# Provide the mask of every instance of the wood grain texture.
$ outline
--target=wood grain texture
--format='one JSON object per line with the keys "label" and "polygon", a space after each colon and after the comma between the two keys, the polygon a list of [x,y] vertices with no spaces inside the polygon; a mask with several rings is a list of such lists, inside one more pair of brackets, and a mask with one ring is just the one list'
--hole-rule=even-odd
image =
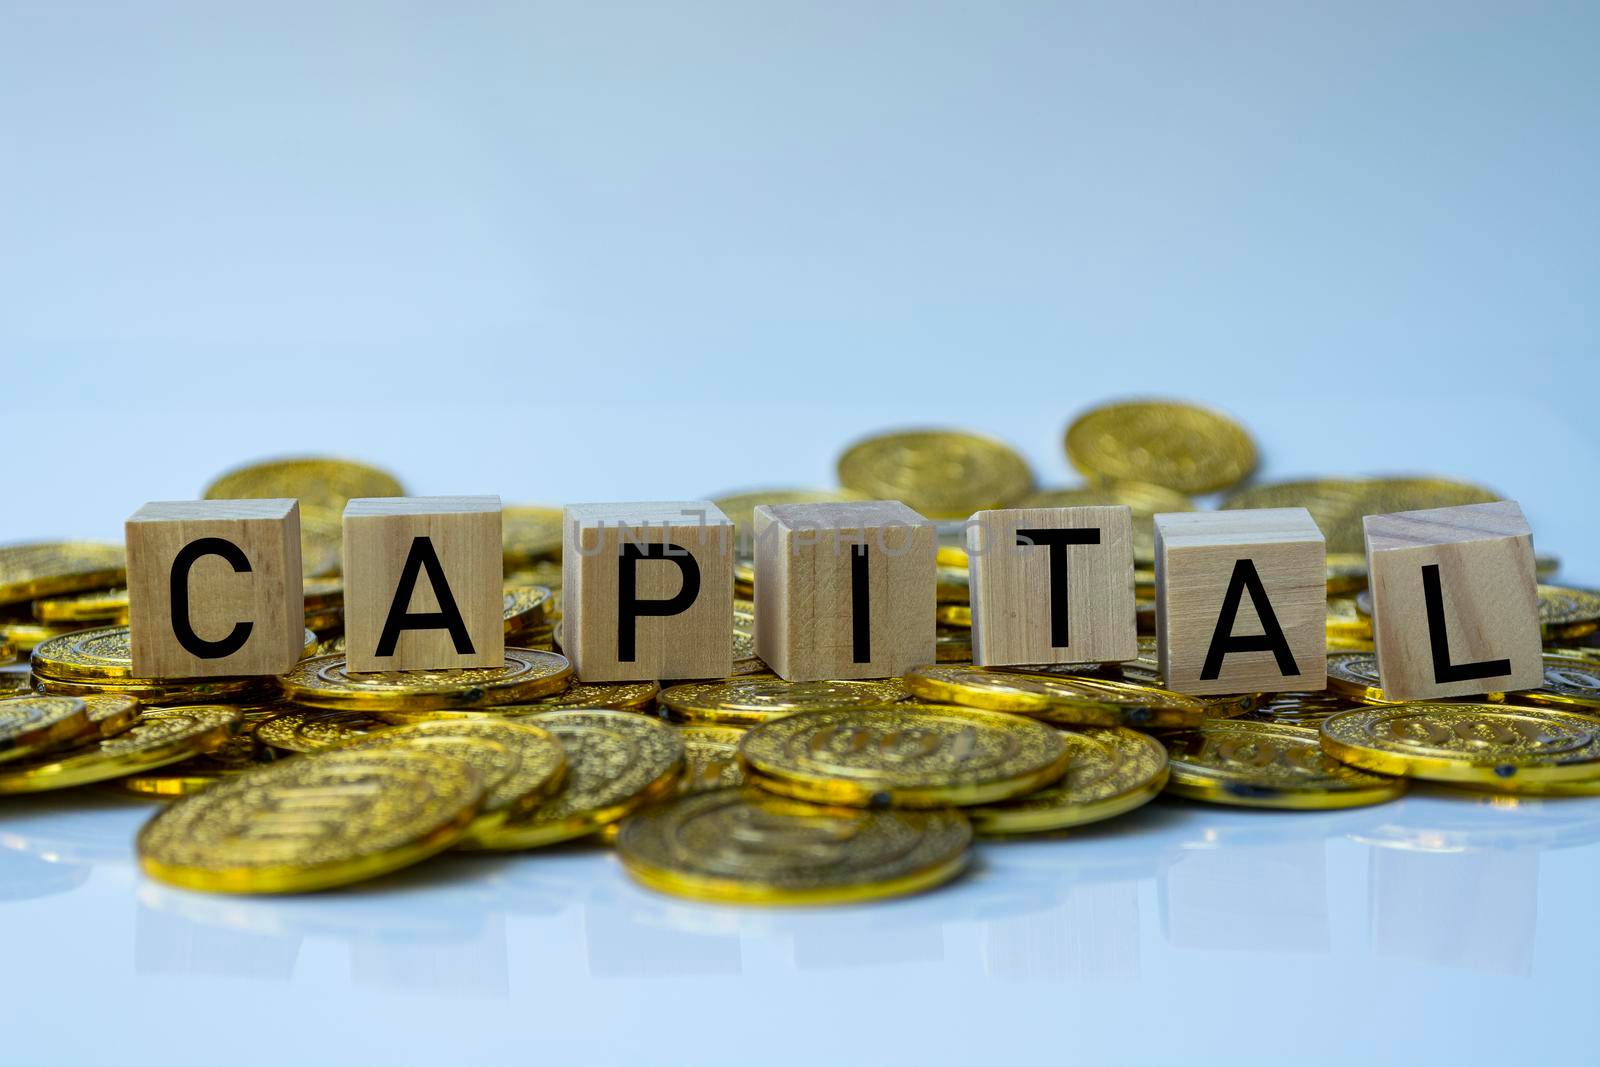
{"label": "wood grain texture", "polygon": [[[345,653],[351,673],[498,666],[504,662],[501,502],[497,496],[359,498],[349,501],[344,511]],[[464,625],[470,651],[459,651],[454,637],[444,626],[401,630],[390,655],[379,655],[380,639],[399,590],[409,556],[420,548],[418,539],[425,539],[437,560],[447,591]],[[404,612],[414,615],[441,612],[440,596],[426,567],[419,567]]]}
{"label": "wood grain texture", "polygon": [[[134,675],[147,678],[211,677],[277,675],[288,671],[300,657],[304,644],[304,615],[298,502],[291,499],[152,502],[139,509],[125,524],[128,568],[130,634]],[[239,623],[250,623],[249,633],[238,650],[217,658],[199,655],[185,648],[174,626],[172,568],[184,548],[203,538],[219,538],[239,548],[249,569],[243,573],[223,556],[208,554],[195,557],[186,577],[187,625],[202,642],[225,642]]]}
{"label": "wood grain texture", "polygon": [[[758,655],[783,679],[794,681],[891,677],[936,660],[935,612],[936,602],[935,529],[931,522],[899,501],[856,502],[757,506],[755,510],[755,642]],[[858,628],[855,592],[858,572],[867,598]],[[858,570],[857,546],[864,546],[864,572]]]}
{"label": "wood grain texture", "polygon": [[[1374,642],[1384,694],[1392,700],[1421,700],[1536,688],[1542,681],[1542,654],[1531,530],[1515,501],[1489,503],[1364,517],[1364,525],[1373,611]],[[1444,682],[1437,674],[1427,599],[1428,568],[1434,566],[1449,664],[1457,666],[1505,659],[1510,670],[1480,677]]]}
{"label": "wood grain texture", "polygon": [[[1168,688],[1197,695],[1228,693],[1322,690],[1326,684],[1326,557],[1324,537],[1306,508],[1281,508],[1156,515],[1157,630],[1160,665]],[[1230,584],[1245,572],[1239,561],[1247,559],[1283,635],[1295,672],[1285,671],[1272,650],[1233,651],[1223,657],[1216,678],[1201,677],[1224,611]],[[1237,598],[1237,612],[1227,633],[1241,638],[1267,632],[1253,597],[1247,590]]]}
{"label": "wood grain texture", "polygon": [[[724,513],[708,501],[568,504],[564,518],[562,647],[582,681],[594,682],[724,678],[732,672],[734,526]],[[677,560],[685,557],[693,563],[700,585],[692,601],[668,616],[624,612],[625,568],[632,567],[634,605],[669,605],[684,593],[686,572]],[[659,558],[624,559],[628,546],[647,553],[651,546],[668,546]],[[632,659],[625,658],[626,629],[631,621]]]}
{"label": "wood grain texture", "polygon": [[[1061,508],[988,510],[974,513],[967,525],[974,662],[980,666],[1131,661],[1138,656],[1131,510],[1125,506],[1084,506]],[[1097,543],[1071,544],[1055,548],[1043,543],[1018,544],[1018,530],[1087,531],[1098,538]],[[1053,604],[1052,586],[1066,593],[1064,604]]]}

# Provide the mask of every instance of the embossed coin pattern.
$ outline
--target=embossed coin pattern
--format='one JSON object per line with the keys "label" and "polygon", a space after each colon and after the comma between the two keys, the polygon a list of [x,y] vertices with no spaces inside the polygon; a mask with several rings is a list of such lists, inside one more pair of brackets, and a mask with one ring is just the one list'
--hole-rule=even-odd
{"label": "embossed coin pattern", "polygon": [[690,720],[748,725],[758,724],[806,710],[859,706],[875,706],[898,701],[906,697],[907,689],[900,680],[872,681],[823,681],[792,683],[777,679],[757,679],[676,685],[661,692],[660,703],[679,716]]}
{"label": "embossed coin pattern", "polygon": [[[32,664],[34,672],[61,681],[142,683],[152,685],[167,684],[165,679],[138,679],[133,675],[130,631],[128,626],[121,625],[77,631],[44,641],[33,651]],[[317,642],[317,636],[307,629],[304,633],[305,650],[308,654]]]}
{"label": "embossed coin pattern", "polygon": [[685,769],[679,783],[679,793],[694,793],[745,785],[745,777],[738,756],[738,745],[745,732],[739,728],[696,723],[690,723],[675,727],[685,746]]}
{"label": "embossed coin pattern", "polygon": [[1356,709],[1329,717],[1321,723],[1321,746],[1338,760],[1376,772],[1442,781],[1494,784],[1505,790],[1516,791],[1526,782],[1535,789],[1541,783],[1592,778],[1600,774],[1600,720],[1555,709],[1491,704],[1417,702]]}
{"label": "embossed coin pattern", "polygon": [[308,706],[379,712],[461,707],[483,707],[517,703],[546,696],[566,689],[572,674],[567,658],[552,652],[507,647],[503,666],[395,672],[349,673],[343,654],[318,656],[300,661],[282,680],[284,692],[294,702]]}
{"label": "embossed coin pattern", "polygon": [[473,838],[470,847],[498,850],[526,849],[556,843],[596,832],[673,788],[684,764],[684,743],[671,726],[631,712],[604,710],[564,710],[538,716],[537,725],[554,735],[566,753],[567,769],[563,788],[537,807]]}
{"label": "embossed coin pattern", "polygon": [[1166,749],[1153,737],[1130,729],[1092,727],[1060,731],[1069,755],[1068,772],[1055,784],[1006,802],[963,809],[981,835],[1005,835],[1054,831],[1109,819],[1142,806],[1159,795],[1168,778]]}
{"label": "embossed coin pattern", "polygon": [[1218,491],[1240,482],[1256,467],[1257,451],[1248,433],[1231,419],[1216,412],[1186,404],[1157,401],[1132,401],[1102,405],[1079,416],[1068,428],[1064,445],[1070,462],[1081,473],[1092,479],[1115,481],[1126,480],[1150,483],[1191,495]]}
{"label": "embossed coin pattern", "polygon": [[296,709],[273,716],[257,726],[253,734],[261,742],[279,750],[295,753],[313,752],[364,736],[374,731],[389,728],[390,724],[364,712],[354,711],[331,711],[311,709]]}
{"label": "embossed coin pattern", "polygon": [[893,705],[877,708],[804,712],[752,728],[740,742],[740,756],[752,781],[770,791],[808,801],[855,806],[935,807],[990,803],[1029,793],[1060,779],[1067,769],[1068,751],[1057,730],[1028,718],[967,708]]}
{"label": "embossed coin pattern", "polygon": [[1543,683],[1539,689],[1507,695],[1507,701],[1518,704],[1529,703],[1557,707],[1590,714],[1600,713],[1600,664],[1582,657],[1547,652],[1543,658]]}
{"label": "embossed coin pattern", "polygon": [[897,499],[931,519],[965,519],[975,511],[1006,506],[1032,489],[1032,475],[1025,460],[1011,448],[991,438],[963,432],[920,430],[882,434],[856,442],[845,451],[837,463],[840,485],[869,499]]}
{"label": "embossed coin pattern", "polygon": [[0,793],[28,793],[58,789],[114,779],[212,751],[228,740],[242,721],[237,709],[220,705],[147,709],[135,725],[123,733],[80,747],[0,765]]}
{"label": "embossed coin pattern", "polygon": [[0,698],[0,762],[20,759],[91,730],[87,705],[80,698],[61,696],[26,695]]}
{"label": "embossed coin pattern", "polygon": [[386,748],[368,751],[331,752],[282,761],[218,783],[203,792],[178,801],[147,823],[136,839],[140,865],[149,876],[176,886],[218,892],[263,893],[312,891],[367,879],[415,863],[457,842],[479,810],[484,791],[478,773],[460,760],[420,749]]}
{"label": "embossed coin pattern", "polygon": [[972,830],[964,816],[951,810],[913,811],[818,807],[754,790],[732,788],[692,794],[647,809],[625,820],[616,845],[627,873],[651,889],[695,899],[742,903],[809,905],[853,902],[904,894],[933,887],[958,875],[966,862]]}
{"label": "embossed coin pattern", "polygon": [[126,581],[125,554],[121,545],[84,542],[41,542],[26,544],[0,546],[0,605],[14,604],[36,599],[109,586]]}
{"label": "embossed coin pattern", "polygon": [[909,692],[924,700],[1023,714],[1061,725],[1100,726],[1179,727],[1197,724],[1205,718],[1207,705],[1197,698],[1134,683],[1092,678],[978,667],[934,665],[916,668],[904,679]]}
{"label": "embossed coin pattern", "polygon": [[1165,790],[1170,793],[1192,799],[1237,806],[1298,809],[1330,809],[1381,803],[1404,793],[1406,781],[1364,772],[1330,757],[1321,749],[1316,731],[1300,727],[1246,720],[1213,720],[1194,730],[1180,731],[1163,737],[1169,753],[1171,775]]}

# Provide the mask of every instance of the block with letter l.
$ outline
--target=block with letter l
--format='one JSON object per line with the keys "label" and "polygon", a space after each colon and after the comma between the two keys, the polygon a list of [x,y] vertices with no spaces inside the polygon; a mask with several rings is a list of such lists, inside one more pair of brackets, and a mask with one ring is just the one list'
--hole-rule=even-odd
{"label": "block with letter l", "polygon": [[1421,700],[1538,688],[1544,677],[1534,558],[1530,528],[1519,506],[1511,500],[1364,517],[1364,528],[1373,610],[1374,642],[1384,694],[1392,700]]}
{"label": "block with letter l", "polygon": [[789,681],[876,678],[900,675],[936,660],[936,596],[935,531],[932,522],[897,500],[761,506],[755,508],[755,642],[758,655],[779,675]]}
{"label": "block with letter l", "polygon": [[584,504],[567,505],[564,514],[562,648],[580,679],[591,682],[724,678],[733,670],[733,522],[710,501]]}
{"label": "block with letter l", "polygon": [[1160,514],[1156,516],[1157,635],[1160,664],[1167,687],[1190,695],[1321,690],[1326,687],[1326,557],[1324,536],[1305,507]]}
{"label": "block with letter l", "polygon": [[147,678],[278,675],[287,672],[300,657],[304,644],[304,615],[298,502],[290,498],[156,502],[146,504],[125,522],[132,669],[135,676]]}
{"label": "block with letter l", "polygon": [[346,657],[351,673],[500,666],[504,661],[501,501],[497,496],[360,498],[349,500],[343,513]]}

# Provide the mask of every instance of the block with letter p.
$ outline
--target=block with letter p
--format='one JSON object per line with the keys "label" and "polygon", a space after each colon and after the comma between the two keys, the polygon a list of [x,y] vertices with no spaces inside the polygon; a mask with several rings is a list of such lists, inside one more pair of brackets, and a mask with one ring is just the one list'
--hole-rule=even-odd
{"label": "block with letter p", "polygon": [[1160,665],[1168,688],[1195,695],[1230,693],[1322,690],[1326,685],[1326,557],[1324,536],[1305,507],[1161,514],[1156,516],[1157,633]]}
{"label": "block with letter p", "polygon": [[582,681],[595,682],[727,677],[733,665],[733,522],[710,501],[567,505],[564,515],[562,647]]}
{"label": "block with letter p", "polygon": [[143,678],[279,675],[288,671],[300,657],[304,643],[304,615],[298,502],[292,499],[153,502],[143,506],[125,522],[132,671]]}
{"label": "block with letter p", "polygon": [[1086,506],[1080,507],[990,510],[974,513],[967,525],[974,663],[981,666],[1127,661],[1138,657],[1131,509],[1126,506]]}
{"label": "block with letter p", "polygon": [[1374,642],[1384,694],[1392,700],[1420,700],[1537,688],[1543,683],[1542,651],[1531,529],[1516,502],[1503,501],[1364,517],[1364,527],[1373,609]]}
{"label": "block with letter p", "polygon": [[876,678],[900,675],[936,660],[936,596],[935,531],[932,522],[897,500],[841,503],[766,505],[755,508],[755,642],[758,655],[779,675],[789,681]]}
{"label": "block with letter p", "polygon": [[346,503],[343,532],[346,655],[349,672],[370,672],[500,666],[504,661],[501,501],[497,496],[357,498]]}

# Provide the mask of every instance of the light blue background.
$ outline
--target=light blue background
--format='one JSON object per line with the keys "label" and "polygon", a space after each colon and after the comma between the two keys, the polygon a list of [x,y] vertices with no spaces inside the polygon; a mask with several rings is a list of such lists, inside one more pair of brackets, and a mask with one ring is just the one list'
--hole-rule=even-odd
{"label": "light blue background", "polygon": [[[891,424],[961,424],[1003,436],[1028,453],[1044,483],[1072,481],[1058,439],[1072,413],[1110,395],[1162,392],[1231,409],[1260,437],[1266,475],[1408,470],[1472,477],[1520,500],[1569,580],[1600,585],[1594,492],[1600,291],[1600,5],[1527,3],[91,3],[0,1],[0,348],[14,481],[0,514],[0,538],[108,535],[144,500],[191,497],[220,468],[267,453],[337,450],[390,464],[416,492],[499,492],[509,500],[672,499],[752,485],[826,483],[844,441]],[[483,872],[458,859],[370,892],[270,903],[192,897],[140,882],[126,844],[144,809],[84,797],[0,811],[1,911],[7,1059],[185,1063],[365,1060],[684,1061],[1075,1059],[1138,1051],[1155,1058],[1573,1059],[1593,1050],[1597,802],[1504,811],[1431,796],[1341,817],[1250,815],[1164,803],[1114,831],[985,853],[976,877],[906,904],[791,916],[700,908],[633,890],[603,853],[529,857]]]}

